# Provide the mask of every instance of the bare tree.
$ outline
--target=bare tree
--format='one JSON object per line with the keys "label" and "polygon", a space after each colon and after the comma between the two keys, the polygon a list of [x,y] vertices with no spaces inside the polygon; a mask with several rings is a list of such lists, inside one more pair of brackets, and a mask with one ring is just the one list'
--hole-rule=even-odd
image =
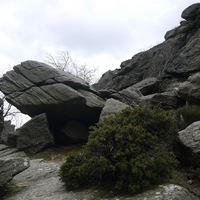
{"label": "bare tree", "polygon": [[71,72],[71,68],[73,67],[73,62],[69,52],[64,50],[57,50],[54,54],[50,53],[46,54],[46,59],[45,61],[49,64],[60,70],[64,71]]}
{"label": "bare tree", "polygon": [[0,94],[2,101],[1,109],[3,112],[3,117],[4,121],[9,121],[9,120],[13,122],[17,128],[21,127],[27,120],[27,119],[31,117],[26,117],[26,118],[25,120],[25,115],[20,112],[17,108],[13,106],[9,103],[6,101],[5,97],[6,96],[1,93],[1,96]]}
{"label": "bare tree", "polygon": [[[17,128],[18,128],[24,124],[30,117],[24,117],[27,115],[22,114],[17,108],[13,106],[9,103],[6,100],[5,96],[1,91],[1,87],[0,89],[0,99],[2,100],[1,104],[1,108],[0,109],[3,113],[2,112],[2,116],[5,122],[6,121],[12,121],[12,123],[14,123]],[[11,70],[12,68],[10,63],[9,65],[3,66],[0,72],[0,75],[3,76],[3,74],[7,71]]]}
{"label": "bare tree", "polygon": [[60,70],[68,72],[72,74],[81,78],[90,84],[92,84],[95,80],[95,74],[98,68],[99,67],[93,67],[93,69],[89,69],[86,64],[80,65],[77,64],[72,58],[68,50],[58,50],[53,54],[50,53],[46,54],[46,60],[45,60],[47,63]]}

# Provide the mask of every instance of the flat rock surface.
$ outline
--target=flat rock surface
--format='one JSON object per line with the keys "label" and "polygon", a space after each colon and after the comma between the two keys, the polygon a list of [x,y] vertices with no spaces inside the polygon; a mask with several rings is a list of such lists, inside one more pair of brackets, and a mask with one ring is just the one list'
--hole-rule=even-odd
{"label": "flat rock surface", "polygon": [[190,193],[188,190],[179,186],[171,184],[167,185],[160,185],[157,189],[148,191],[138,195],[132,195],[126,196],[114,194],[113,190],[107,190],[105,191],[96,187],[91,188],[77,191],[67,191],[65,187],[58,177],[58,172],[61,162],[48,162],[41,159],[30,160],[30,167],[26,170],[14,177],[12,182],[22,189],[17,193],[10,197],[5,198],[5,200],[145,200],[170,200],[174,199],[179,200],[198,200],[199,198]]}
{"label": "flat rock surface", "polygon": [[0,145],[0,185],[3,185],[10,181],[15,175],[21,172],[29,167],[29,159],[24,152],[17,151],[19,150],[15,148],[9,148],[8,146],[1,144]]}

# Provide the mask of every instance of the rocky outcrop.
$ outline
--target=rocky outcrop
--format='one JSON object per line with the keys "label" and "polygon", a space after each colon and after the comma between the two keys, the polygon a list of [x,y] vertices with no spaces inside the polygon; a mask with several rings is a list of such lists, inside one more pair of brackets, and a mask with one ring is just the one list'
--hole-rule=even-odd
{"label": "rocky outcrop", "polygon": [[112,89],[121,90],[135,84],[140,81],[150,77],[154,77],[159,79],[170,78],[176,78],[187,77],[195,72],[200,71],[199,61],[200,59],[199,49],[200,47],[200,35],[199,16],[200,4],[198,3],[191,6],[184,11],[183,10],[182,16],[187,20],[181,22],[180,26],[179,26],[172,30],[167,32],[165,38],[167,40],[162,43],[155,46],[147,51],[141,52],[133,56],[132,59],[122,62],[121,68],[113,71],[109,71],[104,74],[101,78],[98,83],[93,86],[98,90],[105,89]]}
{"label": "rocky outcrop", "polygon": [[12,179],[15,175],[21,172],[29,167],[29,159],[25,154],[24,152],[19,152],[18,149],[14,148],[10,148],[2,144],[0,144],[0,186],[2,186]]}
{"label": "rocky outcrop", "polygon": [[54,138],[52,134],[49,130],[48,123],[47,119],[46,114],[41,114],[33,118],[16,131],[17,136],[16,147],[20,150],[22,150],[26,152],[27,153],[32,153],[30,154],[36,153],[43,149],[43,148],[54,144]]}
{"label": "rocky outcrop", "polygon": [[[21,149],[28,149],[32,152],[36,152],[45,146],[53,143],[50,132],[56,137],[58,132],[70,121],[74,120],[84,124],[87,127],[97,122],[98,122],[100,113],[104,105],[104,100],[100,97],[98,92],[91,87],[83,80],[69,73],[58,70],[44,63],[33,61],[24,61],[20,65],[14,66],[13,70],[7,72],[0,80],[1,90],[5,95],[8,102],[18,108],[22,113],[27,114],[31,117],[34,117],[43,114],[47,116],[46,122],[41,118],[41,127],[47,127],[40,129],[37,124],[34,129],[34,121],[33,126],[29,123],[17,132],[24,130],[29,129],[29,134],[26,135],[20,132],[17,143],[17,147]],[[29,143],[35,150],[30,150],[30,145],[24,146],[24,145]],[[36,141],[37,136],[43,142]],[[28,141],[21,138],[30,137]],[[49,138],[45,137],[45,133],[48,133]],[[33,130],[38,131],[38,136]],[[44,131],[42,135],[41,131]],[[38,146],[40,142],[40,148]]]}
{"label": "rocky outcrop", "polygon": [[191,166],[200,167],[200,121],[198,121],[193,123],[185,129],[179,132],[178,135],[178,140],[176,145],[175,146],[175,152],[177,156],[181,161],[183,164]]}
{"label": "rocky outcrop", "polygon": [[57,70],[46,64],[40,62],[34,61],[24,61],[20,65],[14,66],[13,70],[6,73],[1,80],[1,90],[6,96],[7,101],[19,109],[22,113],[27,114],[31,117],[37,116],[42,113],[46,113],[49,120],[54,121],[54,125],[56,121],[66,121],[71,119],[75,119],[83,121],[86,123],[90,124],[98,121],[99,115],[104,104],[104,101],[99,97],[97,92],[93,89],[85,82],[81,79],[69,73]]}
{"label": "rocky outcrop", "polygon": [[116,93],[113,93],[110,97],[121,101],[122,102],[126,104],[131,105],[139,104],[141,100],[141,98],[143,95],[137,90],[133,87],[129,87],[125,89]]}

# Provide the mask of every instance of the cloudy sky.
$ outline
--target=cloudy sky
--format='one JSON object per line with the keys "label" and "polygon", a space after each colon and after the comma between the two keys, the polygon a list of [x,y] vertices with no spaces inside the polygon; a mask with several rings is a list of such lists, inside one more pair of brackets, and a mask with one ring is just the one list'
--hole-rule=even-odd
{"label": "cloudy sky", "polygon": [[52,53],[58,50],[68,50],[74,60],[80,64],[87,64],[88,68],[99,67],[98,76],[110,69],[114,69],[119,67],[121,62],[132,57],[136,53],[149,48],[163,41],[165,32],[179,25],[182,11],[190,5],[197,2],[193,0],[47,0],[0,0],[0,67],[4,72],[8,68],[26,60],[32,60],[45,61],[45,53]]}

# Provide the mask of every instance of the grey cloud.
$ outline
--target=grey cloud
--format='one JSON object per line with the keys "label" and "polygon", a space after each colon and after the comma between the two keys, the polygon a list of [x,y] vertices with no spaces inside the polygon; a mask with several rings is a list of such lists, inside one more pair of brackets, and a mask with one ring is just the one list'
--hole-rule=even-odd
{"label": "grey cloud", "polygon": [[[8,47],[0,47],[0,51],[13,59],[14,61],[19,62],[26,59],[43,59],[45,54],[45,47],[50,46],[56,49],[64,48],[74,52],[81,52],[81,56],[89,58],[102,53],[109,55],[113,59],[120,59],[127,54],[130,57],[139,50],[144,49],[163,41],[165,32],[174,27],[179,25],[179,21],[182,10],[196,1],[190,0],[175,0],[162,1],[168,3],[172,7],[167,7],[162,11],[157,9],[155,12],[150,14],[142,12],[144,4],[141,7],[141,15],[137,15],[133,12],[134,8],[126,11],[119,8],[110,8],[111,12],[106,15],[103,13],[88,12],[91,7],[88,0],[80,1],[89,3],[82,9],[83,13],[77,13],[73,15],[64,10],[59,10],[58,5],[59,1],[53,0],[48,1],[44,0],[37,1],[33,0],[17,0],[0,0],[0,8],[10,4],[14,5],[13,12],[7,14],[14,17],[19,24],[12,26],[8,24],[0,28],[12,42]],[[155,0],[156,4],[162,5],[160,1]],[[111,9],[116,9],[113,13]],[[144,9],[147,13],[148,8]],[[111,15],[115,13],[116,16]]]}

